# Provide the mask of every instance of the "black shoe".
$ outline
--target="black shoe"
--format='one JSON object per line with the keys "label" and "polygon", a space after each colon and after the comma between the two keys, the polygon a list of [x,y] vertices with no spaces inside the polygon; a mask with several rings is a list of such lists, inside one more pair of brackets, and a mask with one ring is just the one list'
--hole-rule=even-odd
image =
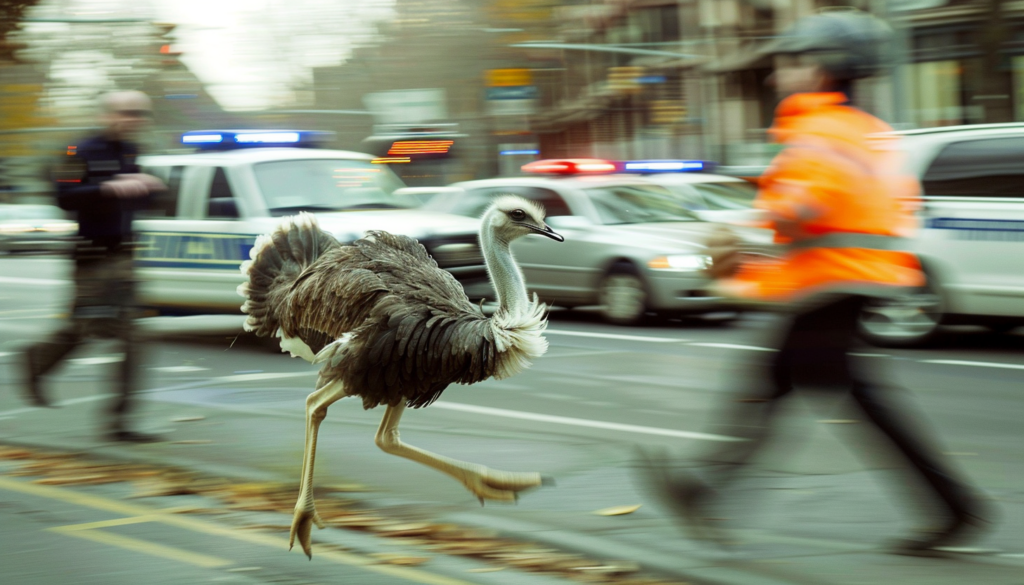
{"label": "black shoe", "polygon": [[970,540],[985,529],[990,522],[981,516],[969,513],[963,513],[957,515],[944,526],[940,528],[920,531],[912,536],[894,542],[890,547],[890,551],[895,554],[911,556],[924,556],[928,557],[943,556],[948,553],[957,551],[951,549]]}
{"label": "black shoe", "polygon": [[52,405],[42,389],[40,376],[36,367],[31,349],[25,352],[24,362],[26,373],[26,380],[24,390],[25,397],[31,405],[41,407],[51,407]]}
{"label": "black shoe", "polygon": [[159,435],[143,433],[134,431],[120,429],[116,429],[108,432],[106,436],[107,439],[114,442],[140,443],[154,443],[166,440]]}
{"label": "black shoe", "polygon": [[642,462],[639,466],[642,471],[644,479],[649,488],[653,490],[662,502],[674,512],[682,521],[683,528],[693,537],[698,540],[708,541],[723,547],[727,547],[737,544],[721,525],[721,519],[713,518],[710,507],[716,492],[695,476],[678,472],[671,474],[664,467],[656,462],[646,453],[641,453]]}

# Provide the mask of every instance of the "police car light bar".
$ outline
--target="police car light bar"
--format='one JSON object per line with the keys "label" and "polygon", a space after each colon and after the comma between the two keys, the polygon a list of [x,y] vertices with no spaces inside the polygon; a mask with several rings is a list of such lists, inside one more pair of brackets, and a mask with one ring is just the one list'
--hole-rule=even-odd
{"label": "police car light bar", "polygon": [[625,161],[622,168],[627,172],[655,173],[660,172],[691,172],[707,170],[709,164],[704,161],[692,160],[649,160],[645,161]]}
{"label": "police car light bar", "polygon": [[249,144],[284,143],[298,143],[301,135],[297,132],[259,132],[257,133],[239,133],[235,135],[235,142],[241,144]]}
{"label": "police car light bar", "polygon": [[183,133],[181,140],[183,144],[209,149],[222,150],[264,146],[314,146],[328,141],[333,138],[334,133],[321,131],[266,130],[202,130]]}
{"label": "police car light bar", "polygon": [[528,163],[522,166],[521,170],[526,173],[570,175],[594,173],[605,173],[614,172],[618,169],[615,163],[601,159],[546,159]]}

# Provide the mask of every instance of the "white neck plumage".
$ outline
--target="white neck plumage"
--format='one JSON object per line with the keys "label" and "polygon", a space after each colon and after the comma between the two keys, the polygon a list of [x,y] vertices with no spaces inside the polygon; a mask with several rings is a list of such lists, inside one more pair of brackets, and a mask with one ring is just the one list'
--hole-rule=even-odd
{"label": "white neck plumage", "polygon": [[490,319],[495,342],[499,355],[493,376],[497,379],[502,379],[518,373],[529,366],[532,360],[544,354],[547,349],[547,342],[542,335],[547,323],[545,317],[546,306],[535,298],[531,301],[527,294],[524,278],[511,252],[508,241],[497,237],[486,218],[479,237],[487,270],[498,298],[499,309]]}
{"label": "white neck plumage", "polygon": [[498,298],[499,307],[507,313],[512,315],[519,314],[525,311],[530,303],[527,293],[523,276],[511,252],[509,242],[498,238],[486,220],[481,233],[481,246],[488,273]]}

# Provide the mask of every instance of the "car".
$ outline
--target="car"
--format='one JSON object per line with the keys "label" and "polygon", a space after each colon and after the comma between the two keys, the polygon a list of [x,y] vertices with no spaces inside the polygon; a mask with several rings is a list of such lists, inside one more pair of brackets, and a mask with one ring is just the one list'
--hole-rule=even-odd
{"label": "car", "polygon": [[6,253],[17,252],[56,252],[69,250],[78,227],[76,222],[68,219],[64,211],[55,205],[35,204],[0,204],[0,252]]}
{"label": "car", "polygon": [[[737,224],[754,223],[760,215],[752,208],[757,192],[757,184],[740,178],[705,172],[642,172],[641,176],[666,188],[681,197],[687,208],[700,218],[706,221]],[[635,167],[639,161],[626,162],[625,168]],[[678,161],[649,161],[653,163],[669,163]]]}
{"label": "car", "polygon": [[908,171],[921,180],[923,196],[919,231],[910,241],[910,247],[921,259],[929,280],[926,286],[900,298],[874,302],[861,319],[862,334],[873,343],[886,346],[920,346],[934,339],[944,324],[982,324],[996,330],[1008,330],[1024,323],[1024,152],[1024,124],[997,124],[935,128],[899,132]]}
{"label": "car", "polygon": [[143,171],[161,178],[169,188],[157,196],[151,211],[138,215],[133,225],[138,241],[136,260],[140,303],[161,315],[238,313],[242,301],[235,289],[245,280],[239,269],[258,235],[272,232],[284,216],[305,212],[315,214],[321,226],[345,243],[362,237],[368,230],[382,230],[419,239],[442,267],[450,271],[463,284],[471,298],[484,298],[492,293],[477,240],[479,221],[461,216],[419,209],[416,199],[394,194],[405,186],[386,164],[376,164],[373,156],[356,152],[315,148],[319,133],[272,130],[227,131],[210,130],[185,133],[182,143],[201,147],[197,153],[141,155],[138,162]]}
{"label": "car", "polygon": [[[584,159],[534,161],[522,167],[530,176],[498,178],[455,183],[431,199],[423,208],[478,218],[497,195],[516,194],[545,206],[548,224],[566,238],[562,244],[539,238],[513,242],[513,251],[524,274],[528,289],[550,304],[566,307],[600,305],[603,318],[617,324],[639,324],[649,313],[678,314],[719,311],[726,307],[724,300],[708,292],[709,277],[703,272],[709,265],[705,242],[720,225],[702,220],[684,206],[680,198],[663,187],[641,177],[614,172],[615,164]],[[771,234],[765,230],[748,230],[743,236],[762,243],[770,241]]]}

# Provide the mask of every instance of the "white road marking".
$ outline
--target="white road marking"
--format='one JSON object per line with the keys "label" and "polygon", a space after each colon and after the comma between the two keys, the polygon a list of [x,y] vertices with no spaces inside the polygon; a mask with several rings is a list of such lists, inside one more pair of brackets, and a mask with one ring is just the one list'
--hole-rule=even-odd
{"label": "white road marking", "polygon": [[686,345],[694,346],[718,348],[768,352],[776,352],[776,349],[745,345],[722,343],[709,343],[689,343]]}
{"label": "white road marking", "polygon": [[920,363],[926,363],[948,365],[955,365],[979,367],[999,368],[1006,369],[1017,369],[1024,370],[1024,365],[1018,364],[1001,363],[993,362],[984,362],[957,360],[920,360]]}
{"label": "white road marking", "polygon": [[148,369],[154,371],[175,373],[204,371],[209,370],[209,368],[185,365],[181,365],[177,366],[173,366],[153,367]]}
{"label": "white road marking", "polygon": [[124,361],[124,354],[119,354],[115,355],[72,359],[66,360],[70,363],[78,365],[97,365],[111,363],[116,363]]}
{"label": "white road marking", "polygon": [[71,280],[61,280],[47,279],[12,277],[0,277],[0,282],[4,283],[43,286],[50,286],[70,284]]}
{"label": "white road marking", "polygon": [[676,343],[688,341],[688,340],[682,339],[659,337],[652,337],[604,333],[575,331],[551,329],[546,329],[545,333],[550,334],[585,337],[647,342],[658,343]]}
{"label": "white road marking", "polygon": [[435,408],[517,419],[593,428],[643,434],[675,437],[710,441],[729,442],[743,440],[736,437],[652,427],[549,415],[449,402],[437,402],[430,407]]}

